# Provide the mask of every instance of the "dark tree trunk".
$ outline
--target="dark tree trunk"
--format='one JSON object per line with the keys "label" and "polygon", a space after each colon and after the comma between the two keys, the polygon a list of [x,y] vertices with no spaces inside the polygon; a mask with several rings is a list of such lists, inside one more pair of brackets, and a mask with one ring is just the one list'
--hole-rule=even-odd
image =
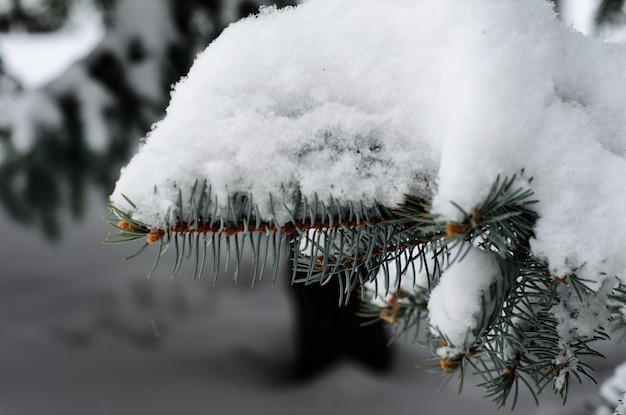
{"label": "dark tree trunk", "polygon": [[[389,339],[384,322],[379,320],[372,324],[363,325],[371,322],[357,314],[362,304],[358,291],[351,294],[349,302],[343,305],[338,304],[340,289],[338,281],[335,277],[331,282],[323,286],[318,284],[291,284],[289,290],[294,308],[294,317],[296,337],[295,364],[293,374],[296,380],[308,380],[322,373],[343,360],[353,361],[376,373],[382,374],[390,370],[392,365],[392,349],[389,344]],[[296,275],[296,279],[306,277],[306,275]]]}
{"label": "dark tree trunk", "polygon": [[595,22],[597,27],[601,29],[605,25],[616,25],[623,24],[626,19],[623,11],[622,11],[624,4],[624,0],[603,0],[599,7],[595,17]]}

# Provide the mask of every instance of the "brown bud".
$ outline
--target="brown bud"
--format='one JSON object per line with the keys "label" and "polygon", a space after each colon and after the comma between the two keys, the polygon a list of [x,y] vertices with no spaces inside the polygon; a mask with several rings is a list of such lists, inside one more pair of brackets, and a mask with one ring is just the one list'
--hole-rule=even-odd
{"label": "brown bud", "polygon": [[147,235],[147,241],[149,244],[153,244],[159,241],[163,238],[164,234],[164,231],[159,229],[152,229]]}

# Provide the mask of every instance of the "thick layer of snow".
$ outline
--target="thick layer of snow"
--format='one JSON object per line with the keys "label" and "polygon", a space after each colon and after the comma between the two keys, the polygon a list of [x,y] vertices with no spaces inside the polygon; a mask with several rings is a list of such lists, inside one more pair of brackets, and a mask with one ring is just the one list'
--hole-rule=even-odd
{"label": "thick layer of snow", "polygon": [[[350,2],[329,5],[324,2],[310,2],[300,7],[283,11],[267,11],[259,17],[247,19],[231,26],[197,59],[186,80],[177,85],[166,118],[155,127],[140,154],[126,169],[112,198],[121,207],[125,207],[121,192],[141,207],[136,219],[159,225],[176,194],[171,184],[175,180],[182,189],[189,189],[196,178],[208,178],[221,201],[228,192],[252,192],[263,214],[269,216],[269,193],[287,198],[297,184],[309,198],[316,192],[323,198],[333,195],[341,199],[379,201],[390,206],[401,201],[403,192],[416,193],[424,186],[425,177],[434,176],[436,155],[428,143],[416,146],[415,135],[424,137],[422,124],[428,122],[418,110],[419,87],[426,88],[429,80],[424,77],[411,92],[405,89],[407,76],[428,69],[428,59],[416,59],[406,62],[402,58],[413,54],[414,44],[396,30],[398,17],[408,24],[405,7],[393,7],[386,11],[392,16],[378,16],[369,8]],[[154,167],[151,173],[142,175],[147,163]],[[288,218],[283,210],[277,219],[284,222]],[[393,59],[383,62],[380,57],[390,53]],[[400,101],[412,101],[415,105],[404,105]],[[268,160],[275,168],[267,169]],[[154,184],[159,192],[154,196]]]}
{"label": "thick layer of snow", "polygon": [[[626,113],[626,48],[586,37],[560,24],[546,0],[479,0],[426,0],[418,2],[398,0],[311,0],[298,7],[282,11],[267,10],[259,16],[232,25],[198,57],[187,78],[176,86],[166,118],[155,126],[140,151],[124,170],[111,199],[115,204],[151,226],[163,226],[166,213],[178,201],[174,183],[185,192],[198,179],[208,179],[222,204],[230,192],[251,192],[264,215],[270,217],[269,193],[289,205],[291,192],[298,185],[304,195],[383,203],[392,206],[402,201],[404,193],[420,194],[428,180],[438,180],[439,187],[432,206],[446,218],[460,219],[452,200],[468,211],[482,202],[497,174],[510,176],[525,168],[538,200],[537,238],[532,245],[536,253],[547,258],[554,273],[561,275],[585,264],[579,273],[583,278],[598,279],[599,273],[618,274],[625,268],[626,235],[614,230],[626,228],[624,178],[626,174]],[[277,221],[289,220],[278,202]],[[121,194],[128,196],[138,208],[133,210]]]}

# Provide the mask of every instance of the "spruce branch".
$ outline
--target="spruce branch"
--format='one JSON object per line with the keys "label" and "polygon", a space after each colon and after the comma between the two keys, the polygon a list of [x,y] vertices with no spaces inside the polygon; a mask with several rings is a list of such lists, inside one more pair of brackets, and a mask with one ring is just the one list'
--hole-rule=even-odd
{"label": "spruce branch", "polygon": [[[283,201],[270,196],[272,209],[282,206],[288,210],[290,220],[282,224],[275,220],[276,215],[262,218],[251,194],[233,194],[223,205],[212,193],[209,183],[195,184],[187,193],[178,188],[178,204],[166,214],[162,228],[150,227],[110,203],[114,218],[107,219],[118,232],[107,239],[111,243],[146,239],[134,256],[155,243],[159,248],[152,272],[167,249],[174,248],[173,276],[177,274],[184,260],[194,262],[193,278],[199,278],[208,260],[217,279],[222,253],[226,253],[225,266],[234,261],[236,279],[246,249],[251,252],[253,264],[253,282],[260,278],[268,264],[274,267],[274,279],[287,243],[295,256],[293,283],[325,285],[335,278],[339,281],[341,301],[347,301],[356,288],[367,304],[360,313],[364,316],[389,322],[395,337],[412,334],[414,340],[430,347],[439,363],[437,369],[448,376],[459,375],[459,389],[467,372],[479,376],[486,395],[498,406],[515,405],[522,387],[535,397],[551,384],[554,392],[566,400],[571,379],[593,381],[592,370],[585,359],[601,355],[593,349],[593,342],[608,339],[606,329],[610,315],[615,326],[623,327],[626,288],[608,281],[597,291],[592,290],[576,273],[560,276],[551,274],[548,264],[535,256],[530,247],[537,215],[533,208],[535,201],[527,180],[521,175],[508,178],[496,178],[484,202],[469,212],[462,211],[464,220],[450,223],[433,211],[430,202],[432,195],[407,195],[401,205],[394,208],[379,205],[367,206],[357,201],[324,200],[295,193],[292,199]],[[497,264],[497,275],[480,293],[479,308],[463,339],[453,340],[444,328],[434,327],[430,318],[431,295],[452,266],[462,265],[471,252],[480,252]],[[428,317],[427,330],[420,329]]]}

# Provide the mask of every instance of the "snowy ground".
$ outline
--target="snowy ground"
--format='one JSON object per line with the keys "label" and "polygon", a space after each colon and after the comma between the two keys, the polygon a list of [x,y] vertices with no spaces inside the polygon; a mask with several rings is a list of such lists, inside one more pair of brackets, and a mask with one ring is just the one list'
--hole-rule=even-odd
{"label": "snowy ground", "polygon": [[[109,228],[100,218],[107,214],[102,196],[92,196],[91,207],[82,224],[67,223],[62,241],[51,245],[37,234],[0,218],[0,232],[4,240],[0,258],[3,266],[0,282],[0,414],[88,414],[111,415],[134,414],[239,414],[253,411],[259,414],[316,414],[443,413],[491,414],[497,412],[490,402],[481,398],[482,392],[468,384],[459,397],[453,384],[438,393],[441,377],[413,366],[428,363],[424,351],[407,344],[397,344],[395,369],[386,377],[376,377],[347,362],[308,384],[295,385],[284,382],[292,354],[291,310],[283,278],[273,288],[268,280],[251,289],[245,280],[235,286],[224,274],[215,288],[210,277],[192,283],[183,270],[173,282],[167,275],[167,265],[149,281],[144,278],[153,261],[150,253],[125,263],[120,258],[129,253],[130,246],[105,246],[101,244]],[[574,385],[566,408],[548,392],[537,409],[526,394],[516,411],[520,414],[584,414],[587,401],[595,400],[594,387]],[[616,360],[598,363],[602,370],[597,379],[607,378]]]}

